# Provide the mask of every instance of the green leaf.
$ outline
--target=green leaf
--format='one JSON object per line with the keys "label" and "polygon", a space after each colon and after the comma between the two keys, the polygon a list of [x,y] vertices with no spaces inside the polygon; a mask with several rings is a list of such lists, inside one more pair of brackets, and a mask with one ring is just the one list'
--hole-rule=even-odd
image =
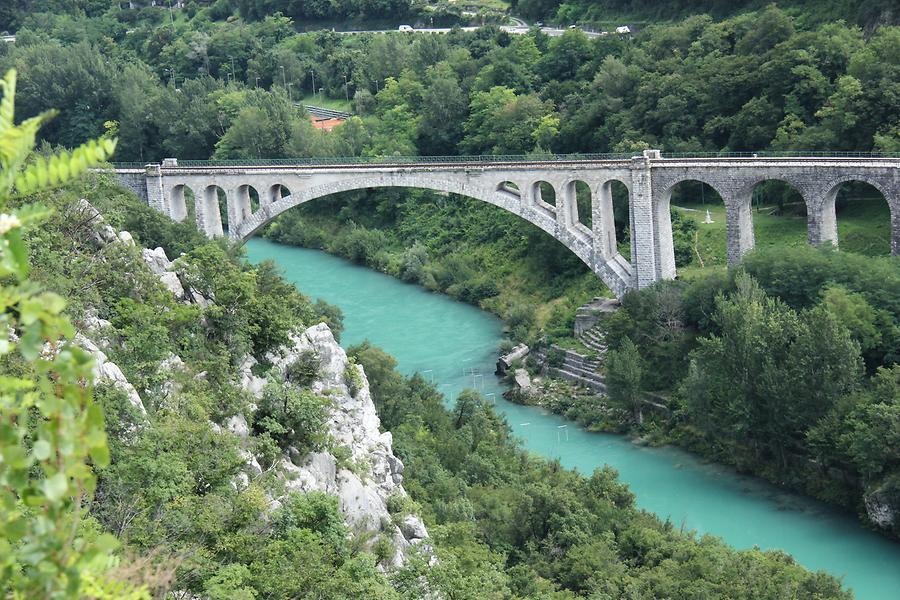
{"label": "green leaf", "polygon": [[25,245],[21,237],[21,230],[18,228],[7,232],[5,236],[8,243],[8,250],[12,261],[11,265],[20,280],[24,280],[27,276],[29,270],[28,257]]}
{"label": "green leaf", "polygon": [[36,460],[41,461],[47,460],[50,457],[52,449],[50,443],[45,440],[39,440],[34,443],[32,450],[32,454]]}
{"label": "green leaf", "polygon": [[46,292],[37,297],[37,299],[42,305],[44,310],[49,313],[55,315],[62,312],[66,305],[66,301],[60,296],[51,292]]}
{"label": "green leaf", "polygon": [[62,472],[60,472],[44,480],[42,487],[45,495],[50,502],[55,503],[62,499],[67,494],[69,487],[68,480]]}
{"label": "green leaf", "polygon": [[12,127],[14,122],[14,103],[16,84],[16,78],[17,74],[15,69],[10,69],[5,75],[2,81],[0,81],[0,88],[3,92],[3,97],[0,101],[0,133]]}

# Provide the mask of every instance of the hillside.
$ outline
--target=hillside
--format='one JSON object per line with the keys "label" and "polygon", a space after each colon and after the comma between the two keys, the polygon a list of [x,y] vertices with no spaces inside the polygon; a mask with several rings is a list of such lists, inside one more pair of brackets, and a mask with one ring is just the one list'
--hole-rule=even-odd
{"label": "hillside", "polygon": [[[643,2],[634,2],[629,0],[519,0],[513,3],[513,11],[530,19],[564,24],[573,23],[597,24],[624,23],[638,23],[644,26],[660,22],[680,20],[693,15],[707,14],[717,19],[722,19],[749,12],[760,10],[773,3],[768,0],[659,0]],[[883,25],[897,25],[900,21],[900,12],[892,0],[782,0],[775,3],[802,23],[809,26],[831,21],[843,20],[871,30]]]}

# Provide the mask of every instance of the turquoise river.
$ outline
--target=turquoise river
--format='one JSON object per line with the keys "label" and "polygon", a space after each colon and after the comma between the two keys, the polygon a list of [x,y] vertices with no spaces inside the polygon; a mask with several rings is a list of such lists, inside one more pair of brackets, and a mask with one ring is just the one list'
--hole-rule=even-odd
{"label": "turquoise river", "polygon": [[254,238],[246,246],[251,261],[274,260],[288,278],[306,294],[338,305],[344,312],[345,329],[341,342],[345,347],[368,339],[397,358],[400,370],[408,375],[418,371],[434,381],[451,401],[464,387],[475,387],[493,401],[527,448],[536,454],[559,459],[564,466],[588,473],[605,463],[614,467],[636,495],[639,506],[688,529],[716,535],[738,548],[760,547],[787,551],[808,568],[824,570],[842,577],[861,600],[900,599],[900,546],[860,526],[856,520],[808,498],[786,493],[761,481],[739,475],[726,468],[705,463],[674,448],[648,448],[635,445],[623,436],[586,432],[572,423],[534,407],[521,407],[502,400],[503,385],[493,374],[497,346],[501,338],[501,321],[476,308],[317,251],[289,247]]}

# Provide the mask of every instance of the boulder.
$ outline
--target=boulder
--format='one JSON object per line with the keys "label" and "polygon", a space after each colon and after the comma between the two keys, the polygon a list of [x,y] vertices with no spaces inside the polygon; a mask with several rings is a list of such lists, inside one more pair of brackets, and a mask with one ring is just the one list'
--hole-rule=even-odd
{"label": "boulder", "polygon": [[527,370],[523,368],[518,368],[514,374],[514,381],[517,387],[524,393],[529,393],[533,391],[533,388],[530,376]]}
{"label": "boulder", "polygon": [[884,491],[880,489],[876,489],[864,497],[864,503],[869,520],[878,527],[887,530],[892,529],[900,516],[900,508],[892,504]]}
{"label": "boulder", "polygon": [[512,349],[509,353],[500,357],[496,365],[496,374],[501,375],[505,374],[507,370],[511,367],[512,363],[517,360],[523,359],[529,354],[529,347],[524,344],[519,344]]}
{"label": "boulder", "polygon": [[94,366],[93,371],[95,380],[108,382],[112,386],[125,392],[129,401],[142,415],[146,415],[146,410],[140,397],[134,386],[130,383],[116,364],[109,360],[106,354],[92,341],[79,332],[74,339],[74,343],[93,356],[94,360]]}
{"label": "boulder", "polygon": [[249,433],[250,433],[248,424],[243,414],[239,414],[229,417],[224,424],[225,429],[238,436],[238,437],[245,438],[249,437]]}
{"label": "boulder", "polygon": [[142,248],[142,254],[144,261],[153,273],[157,275],[162,283],[179,301],[185,297],[185,291],[183,286],[176,273],[172,271],[173,264],[166,255],[163,247],[158,247],[153,250]]}
{"label": "boulder", "polygon": [[266,383],[266,379],[253,374],[252,369],[258,362],[250,355],[247,355],[241,363],[238,368],[242,388],[251,394],[254,398],[259,399],[262,397],[262,391]]}
{"label": "boulder", "polygon": [[409,514],[402,519],[399,526],[401,531],[406,539],[410,541],[428,538],[428,534],[423,522],[417,515]]}

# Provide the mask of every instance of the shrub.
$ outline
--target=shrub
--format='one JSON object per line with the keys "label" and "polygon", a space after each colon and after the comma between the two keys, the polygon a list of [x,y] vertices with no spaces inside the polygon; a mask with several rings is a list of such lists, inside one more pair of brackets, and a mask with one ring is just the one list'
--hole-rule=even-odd
{"label": "shrub", "polygon": [[302,352],[294,361],[287,365],[285,372],[285,377],[287,381],[298,386],[307,387],[315,381],[319,374],[321,364],[319,354],[314,350],[310,349]]}
{"label": "shrub", "polygon": [[355,357],[351,356],[348,360],[345,370],[344,376],[346,385],[351,396],[355,397],[362,387],[363,383],[362,377],[358,368]]}
{"label": "shrub", "polygon": [[287,384],[272,381],[266,385],[256,413],[254,417],[253,432],[258,435],[268,435],[282,451],[292,446],[302,453],[322,449],[327,439],[326,423],[330,401],[305,390],[297,390]]}
{"label": "shrub", "polygon": [[505,355],[512,351],[516,344],[511,339],[505,338],[499,343],[498,350],[501,355]]}
{"label": "shrub", "polygon": [[427,250],[424,245],[416,242],[413,246],[406,250],[401,256],[400,278],[404,281],[416,283],[422,283],[426,273],[425,268],[429,259]]}
{"label": "shrub", "polygon": [[550,348],[547,353],[547,365],[550,367],[557,368],[562,366],[564,362],[565,358],[565,354],[562,350],[555,348]]}

